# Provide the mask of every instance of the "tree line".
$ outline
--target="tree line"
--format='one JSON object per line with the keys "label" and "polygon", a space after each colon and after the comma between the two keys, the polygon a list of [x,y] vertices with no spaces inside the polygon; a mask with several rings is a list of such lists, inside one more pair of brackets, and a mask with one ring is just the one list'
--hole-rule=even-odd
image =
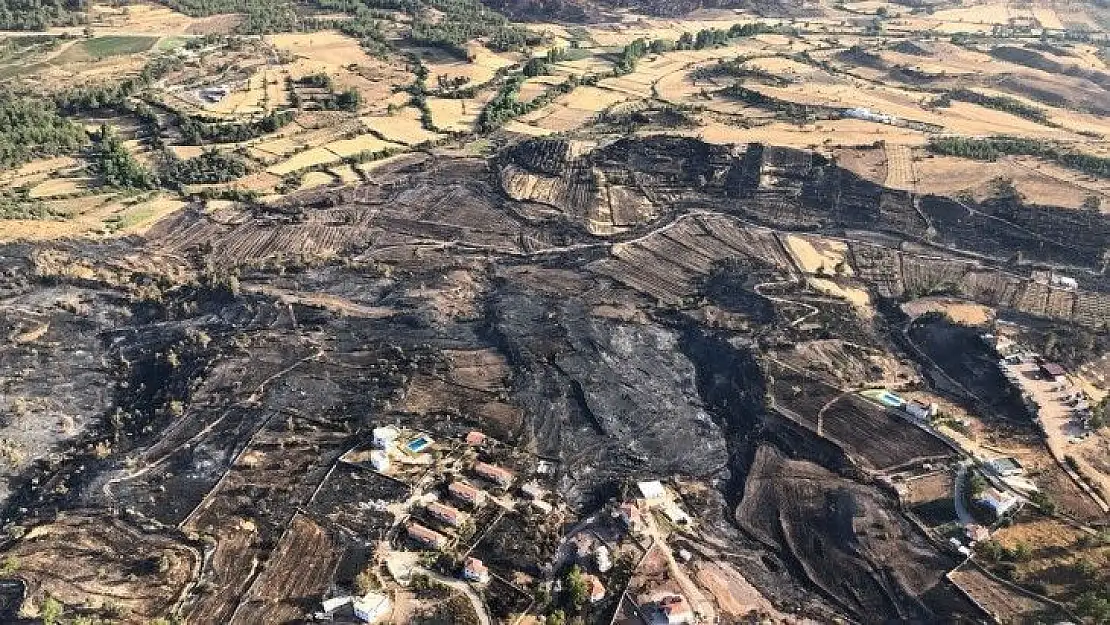
{"label": "tree line", "polygon": [[935,103],[937,107],[946,107],[954,100],[975,104],[1015,115],[1042,124],[1051,124],[1043,109],[1023,103],[1015,98],[1004,96],[992,96],[980,93],[964,88],[959,88],[943,94]]}
{"label": "tree line", "polygon": [[0,0],[0,30],[42,30],[51,26],[65,26],[85,23],[84,9],[86,4],[81,0]]}
{"label": "tree line", "polygon": [[1110,178],[1110,158],[1096,156],[1074,151],[1043,140],[1004,136],[977,139],[957,137],[937,138],[930,140],[927,148],[934,153],[987,161],[994,161],[1003,156],[1010,155],[1032,156],[1042,158],[1081,172],[1101,178]]}
{"label": "tree line", "polygon": [[62,117],[56,107],[48,101],[0,92],[0,169],[14,167],[38,158],[72,153],[86,143],[86,134],[81,128]]}
{"label": "tree line", "polygon": [[618,76],[633,72],[638,61],[649,53],[658,54],[674,50],[698,50],[725,45],[732,39],[747,37],[774,31],[773,27],[761,22],[742,24],[734,24],[728,29],[709,28],[700,30],[696,33],[684,32],[677,41],[665,39],[648,40],[644,38],[637,39],[625,46],[621,52],[614,71]]}

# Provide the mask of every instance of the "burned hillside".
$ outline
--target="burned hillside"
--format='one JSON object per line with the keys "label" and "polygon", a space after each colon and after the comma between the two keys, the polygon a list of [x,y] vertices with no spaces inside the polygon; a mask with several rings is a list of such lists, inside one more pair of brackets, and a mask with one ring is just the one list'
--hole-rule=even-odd
{"label": "burned hillside", "polygon": [[[73,433],[37,444],[37,461],[19,465],[4,509],[8,552],[31,564],[16,571],[34,604],[51,597],[98,615],[113,601],[111,589],[83,584],[90,575],[160,591],[130,593],[119,620],[136,623],[167,615],[192,623],[306,620],[333,586],[351,587],[362,570],[411,575],[427,562],[379,562],[377,550],[401,552],[421,536],[412,521],[435,526],[423,539],[485,557],[499,584],[519,589],[510,606],[525,605],[566,556],[561,531],[613,507],[635,482],[663,478],[688,481],[701,526],[683,535],[695,552],[722,552],[765,597],[817,619],[953,621],[981,616],[945,579],[953,557],[905,516],[887,476],[956,457],[948,444],[902,416],[857,394],[866,385],[914,378],[924,359],[899,340],[902,327],[874,313],[875,305],[940,292],[1095,329],[1110,305],[1104,282],[1093,275],[1074,290],[1043,283],[1033,263],[1098,267],[1107,220],[1098,216],[1068,247],[1033,247],[1015,231],[1075,228],[1075,218],[1046,207],[965,207],[984,220],[937,219],[905,193],[884,189],[812,153],[768,146],[719,147],[688,138],[654,137],[598,145],[566,140],[531,140],[488,159],[431,154],[399,158],[360,185],[292,195],[274,206],[245,202],[186,206],[142,236],[110,244],[6,246],[2,284],[8,334],[0,360],[28,373],[5,382],[25,394],[65,382],[70,405],[44,409],[82,415]],[[414,449],[390,475],[374,471],[370,440],[380,427],[404,431]],[[459,484],[510,501],[525,475],[536,481],[527,512],[459,502]],[[43,536],[72,537],[64,566]],[[420,493],[460,506],[434,515]],[[456,574],[463,563],[435,561],[435,571]],[[419,450],[434,443],[446,451],[418,462]]]}

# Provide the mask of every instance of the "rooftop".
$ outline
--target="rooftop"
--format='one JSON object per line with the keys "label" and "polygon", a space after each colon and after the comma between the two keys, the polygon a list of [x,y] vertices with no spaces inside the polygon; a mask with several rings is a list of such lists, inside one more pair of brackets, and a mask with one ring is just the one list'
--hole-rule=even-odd
{"label": "rooftop", "polygon": [[645,481],[637,484],[639,490],[645,499],[659,499],[663,497],[665,493],[665,490],[661,482],[657,481]]}

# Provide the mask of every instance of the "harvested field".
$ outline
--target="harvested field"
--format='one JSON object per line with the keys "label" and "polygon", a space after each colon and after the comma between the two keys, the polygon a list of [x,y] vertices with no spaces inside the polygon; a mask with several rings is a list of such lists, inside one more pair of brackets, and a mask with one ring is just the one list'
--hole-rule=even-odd
{"label": "harvested field", "polygon": [[851,277],[853,273],[848,257],[848,247],[845,242],[821,237],[811,237],[804,235],[784,235],[783,240],[785,245],[798,267],[805,273],[835,274]]}
{"label": "harvested field", "polygon": [[971,326],[983,326],[994,319],[994,310],[990,307],[961,300],[946,298],[921,298],[902,304],[902,310],[913,319],[928,313],[941,313],[954,323]]}
{"label": "harvested field", "polygon": [[318,166],[330,164],[341,160],[342,156],[324,147],[318,147],[301,152],[268,168],[267,172],[274,175],[280,176]]}
{"label": "harvested field", "polygon": [[[1036,581],[1044,585],[1044,594],[1052,599],[1070,604],[1088,587],[1110,584],[1110,545],[1101,544],[1097,538],[1063,522],[1033,514],[1020,516],[1012,526],[1002,528],[992,537],[1005,547],[1011,549],[1021,545],[1030,549],[1031,555],[1024,561],[1016,563],[1014,579],[1020,583]],[[1094,575],[1089,575],[1089,570],[1095,571]]]}
{"label": "harvested field", "polygon": [[405,107],[391,116],[381,117],[362,117],[362,121],[367,128],[392,142],[404,145],[414,145],[437,139],[440,135],[426,130],[421,126],[420,111],[413,107]]}

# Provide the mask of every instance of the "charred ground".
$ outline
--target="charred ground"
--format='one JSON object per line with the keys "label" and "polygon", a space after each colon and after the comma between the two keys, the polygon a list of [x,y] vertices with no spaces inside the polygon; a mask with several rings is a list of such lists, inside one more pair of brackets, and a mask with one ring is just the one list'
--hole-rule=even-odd
{"label": "charred ground", "polygon": [[[405,484],[362,475],[335,461],[364,442],[371,426],[392,422],[448,438],[476,428],[531,456],[498,455],[503,463],[553,462],[550,484],[585,518],[636,479],[676,475],[714,485],[698,515],[711,520],[693,547],[726,549],[764,595],[816,618],[947,621],[978,618],[979,613],[943,577],[956,563],[902,513],[885,471],[954,457],[945,443],[847,392],[881,377],[880,353],[915,369],[909,339],[931,345],[929,328],[908,331],[895,315],[866,318],[828,286],[889,300],[940,292],[1099,332],[1110,302],[1101,268],[1110,217],[1040,207],[960,204],[887,190],[810,153],[758,145],[724,148],[689,139],[651,138],[593,147],[554,140],[526,141],[489,160],[417,154],[382,167],[368,185],[293,196],[277,208],[238,203],[213,211],[190,205],[140,240],[4,247],[2,286],[10,338],[0,352],[12,372],[4,395],[44,403],[65,383],[70,404],[40,408],[72,417],[72,427],[52,440],[22,442],[28,458],[11,471],[4,517],[32,602],[49,595],[96,613],[112,609],[135,622],[173,613],[189,622],[283,622],[304,618],[327,588],[371,556],[365,542],[383,537],[390,521],[351,506],[351,501],[404,498]],[[509,515],[475,546],[502,572],[541,576],[560,529]],[[815,275],[795,257],[787,237],[805,235],[812,244],[844,247],[843,261]],[[1078,291],[1059,293],[1032,279],[1033,270],[1048,263],[1094,270]],[[164,591],[111,598],[86,577],[102,568]],[[84,548],[60,555],[37,536],[63,536]],[[595,236],[603,214],[614,239]],[[3,435],[15,438],[20,425],[9,421]]]}

